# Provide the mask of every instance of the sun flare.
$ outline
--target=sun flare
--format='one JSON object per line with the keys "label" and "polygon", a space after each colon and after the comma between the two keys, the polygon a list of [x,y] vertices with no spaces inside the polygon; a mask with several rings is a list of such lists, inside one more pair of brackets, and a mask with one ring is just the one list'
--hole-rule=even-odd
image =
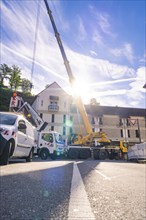
{"label": "sun flare", "polygon": [[74,96],[80,96],[84,104],[90,103],[89,102],[91,98],[91,93],[90,88],[88,83],[82,80],[81,81],[75,82],[72,87],[70,87],[66,89],[70,95],[71,94],[74,98]]}

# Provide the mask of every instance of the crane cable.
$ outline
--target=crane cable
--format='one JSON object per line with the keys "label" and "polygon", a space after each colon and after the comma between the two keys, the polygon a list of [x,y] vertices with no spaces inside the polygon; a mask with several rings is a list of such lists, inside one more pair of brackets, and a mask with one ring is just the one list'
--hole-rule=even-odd
{"label": "crane cable", "polygon": [[33,86],[32,82],[34,70],[35,59],[36,55],[36,47],[37,41],[38,29],[39,23],[40,9],[40,2],[42,1],[38,0],[37,11],[37,16],[35,29],[34,44],[33,53],[32,62],[31,75],[31,79],[30,90],[31,90]]}

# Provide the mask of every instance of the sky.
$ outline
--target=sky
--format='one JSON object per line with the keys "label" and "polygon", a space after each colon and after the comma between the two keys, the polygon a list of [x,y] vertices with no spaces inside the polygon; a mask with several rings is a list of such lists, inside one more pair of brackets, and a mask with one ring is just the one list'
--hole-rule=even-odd
{"label": "sky", "polygon": [[[146,3],[142,0],[53,0],[48,0],[48,2],[68,60],[73,74],[78,85],[76,88],[82,99],[83,103],[88,104],[92,98],[95,98],[100,105],[141,108],[146,108],[146,91],[143,87],[146,82],[146,68],[145,64],[146,54],[146,46],[145,42],[146,36]],[[1,64],[5,63],[9,66],[16,65],[21,69],[22,77],[30,80],[34,86],[32,92],[35,96],[53,82],[57,82],[67,93],[72,94],[68,76],[53,30],[47,11],[44,0],[0,0],[1,13],[0,18],[0,38],[1,44],[0,48]]]}

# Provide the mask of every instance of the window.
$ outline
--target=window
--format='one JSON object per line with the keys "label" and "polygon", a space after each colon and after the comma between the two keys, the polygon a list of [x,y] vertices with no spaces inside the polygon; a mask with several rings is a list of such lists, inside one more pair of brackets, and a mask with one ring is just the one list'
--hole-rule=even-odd
{"label": "window", "polygon": [[42,135],[42,139],[45,141],[53,143],[53,138],[52,134],[48,133],[43,133]]}
{"label": "window", "polygon": [[73,116],[70,116],[70,122],[73,122]]}
{"label": "window", "polygon": [[18,123],[18,130],[23,133],[26,134],[26,128],[27,128],[24,120],[20,120]]}
{"label": "window", "polygon": [[66,124],[66,115],[63,115],[63,123]]}
{"label": "window", "polygon": [[53,113],[52,116],[51,122],[54,123],[55,121],[55,115]]}
{"label": "window", "polygon": [[56,143],[59,143],[63,141],[61,134],[56,133],[54,134]]}
{"label": "window", "polygon": [[57,105],[57,102],[51,101],[50,104],[53,105]]}
{"label": "window", "polygon": [[137,130],[135,130],[136,138],[139,138],[139,131]]}
{"label": "window", "polygon": [[70,127],[70,135],[74,134],[73,133],[73,129],[74,128]]}
{"label": "window", "polygon": [[43,100],[41,100],[41,106],[43,106]]}
{"label": "window", "polygon": [[103,123],[102,119],[103,118],[99,117],[99,124],[102,125]]}
{"label": "window", "polygon": [[95,124],[95,120],[94,117],[92,117],[91,124]]}
{"label": "window", "polygon": [[63,127],[63,135],[66,135],[66,127]]}
{"label": "window", "polygon": [[43,118],[43,113],[40,113],[40,117]]}
{"label": "window", "polygon": [[121,117],[119,121],[119,126],[122,126],[123,124]]}
{"label": "window", "polygon": [[126,122],[127,126],[131,126],[130,125],[129,119],[126,119]]}
{"label": "window", "polygon": [[54,131],[54,126],[51,126],[51,131]]}
{"label": "window", "polygon": [[50,96],[50,100],[53,100],[58,101],[59,99],[59,97],[57,96]]}
{"label": "window", "polygon": [[123,130],[122,129],[120,130],[121,136],[122,138],[123,136]]}
{"label": "window", "polygon": [[128,130],[128,136],[130,139],[130,130]]}
{"label": "window", "polygon": [[0,113],[0,124],[9,125],[14,125],[16,121],[17,117],[16,115],[4,114],[6,113],[2,114],[4,113]]}

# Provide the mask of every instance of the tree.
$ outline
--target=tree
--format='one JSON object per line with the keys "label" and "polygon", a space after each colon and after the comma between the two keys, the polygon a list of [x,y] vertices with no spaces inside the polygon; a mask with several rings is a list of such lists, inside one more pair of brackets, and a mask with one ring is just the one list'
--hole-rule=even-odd
{"label": "tree", "polygon": [[9,79],[11,71],[11,70],[10,66],[9,68],[7,64],[1,64],[0,69],[0,82],[1,86],[4,86],[4,79]]}
{"label": "tree", "polygon": [[28,79],[22,78],[21,83],[22,92],[26,93],[30,93],[31,92],[32,84]]}
{"label": "tree", "polygon": [[13,65],[11,69],[11,72],[9,82],[11,89],[13,89],[17,90],[17,89],[21,84],[21,71],[19,67],[15,65]]}
{"label": "tree", "polygon": [[101,104],[97,102],[96,98],[91,98],[90,101],[90,105],[94,105],[99,106]]}

